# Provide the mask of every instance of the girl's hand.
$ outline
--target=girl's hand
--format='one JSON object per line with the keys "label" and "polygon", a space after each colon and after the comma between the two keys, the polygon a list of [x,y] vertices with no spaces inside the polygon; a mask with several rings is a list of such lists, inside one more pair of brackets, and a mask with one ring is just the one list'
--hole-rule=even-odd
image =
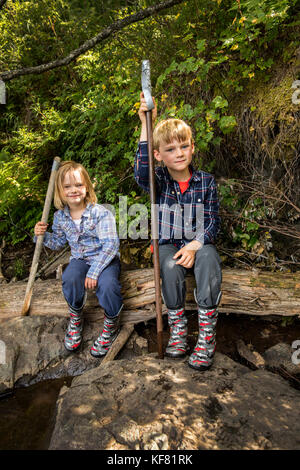
{"label": "girl's hand", "polygon": [[[142,124],[146,124],[146,116],[145,114],[148,109],[145,98],[144,99],[144,94],[142,91],[140,94],[140,100],[141,102],[140,107],[138,113],[140,119],[142,123]],[[157,115],[157,107],[154,96],[152,97],[155,108],[152,110],[152,117],[153,123],[156,119]]]}
{"label": "girl's hand", "polygon": [[46,232],[48,225],[48,224],[41,222],[39,222],[35,225],[34,230],[34,234],[37,236],[42,235]]}
{"label": "girl's hand", "polygon": [[85,288],[88,289],[95,289],[97,285],[97,280],[87,277],[85,279]]}

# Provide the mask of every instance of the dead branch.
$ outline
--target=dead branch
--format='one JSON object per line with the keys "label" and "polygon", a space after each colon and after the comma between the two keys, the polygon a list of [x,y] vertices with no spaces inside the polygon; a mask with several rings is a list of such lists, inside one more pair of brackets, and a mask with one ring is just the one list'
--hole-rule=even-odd
{"label": "dead branch", "polygon": [[88,51],[105,39],[129,25],[143,20],[155,14],[164,9],[170,8],[185,1],[183,0],[167,0],[139,11],[120,20],[118,20],[102,30],[99,34],[83,43],[80,47],[72,51],[64,58],[49,62],[47,64],[4,72],[0,74],[0,78],[4,81],[8,81],[21,76],[33,74],[40,74],[53,69],[67,65],[76,60],[76,58]]}
{"label": "dead branch", "polygon": [[115,341],[113,343],[109,351],[106,355],[104,359],[102,360],[101,365],[113,360],[125,344],[131,335],[134,330],[134,325],[132,324],[127,324],[123,325],[119,334]]}

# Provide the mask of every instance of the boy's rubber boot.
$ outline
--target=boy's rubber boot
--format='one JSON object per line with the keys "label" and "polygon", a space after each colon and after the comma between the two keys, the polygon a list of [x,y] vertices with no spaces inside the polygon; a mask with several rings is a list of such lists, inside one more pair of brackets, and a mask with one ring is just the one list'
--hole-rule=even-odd
{"label": "boy's rubber boot", "polygon": [[82,341],[83,319],[83,309],[86,302],[87,296],[87,292],[85,292],[83,302],[81,308],[77,309],[69,305],[69,310],[70,318],[64,340],[64,345],[67,350],[73,352],[78,350],[80,346]]}
{"label": "boy's rubber boot", "polygon": [[184,308],[177,310],[168,310],[168,322],[170,329],[170,336],[168,344],[165,353],[166,356],[174,358],[180,358],[185,356],[187,352],[187,319],[184,312]]}
{"label": "boy's rubber boot", "polygon": [[83,321],[82,310],[76,311],[70,307],[70,319],[64,340],[64,344],[65,348],[69,351],[76,351],[80,347],[82,340]]}
{"label": "boy's rubber boot", "polygon": [[104,323],[102,332],[96,340],[90,350],[90,354],[95,357],[100,357],[106,355],[115,339],[116,339],[120,330],[120,313],[124,305],[122,305],[118,313],[114,318],[110,318],[104,315]]}
{"label": "boy's rubber boot", "polygon": [[198,315],[199,333],[197,342],[193,352],[189,358],[188,363],[189,366],[200,371],[208,370],[212,366],[216,345],[216,327],[218,315],[218,311],[217,308],[206,309],[198,307]]}

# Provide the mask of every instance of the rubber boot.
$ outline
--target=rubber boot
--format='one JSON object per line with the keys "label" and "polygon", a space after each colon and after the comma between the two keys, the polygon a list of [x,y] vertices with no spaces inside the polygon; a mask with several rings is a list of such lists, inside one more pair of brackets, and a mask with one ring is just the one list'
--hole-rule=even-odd
{"label": "rubber boot", "polygon": [[165,355],[169,357],[176,358],[184,357],[187,352],[187,319],[184,312],[184,308],[177,310],[168,310],[168,322],[170,329],[170,336],[169,341],[167,347],[165,351]]}
{"label": "rubber boot", "polygon": [[207,370],[212,366],[216,345],[216,326],[217,322],[218,314],[217,308],[206,309],[198,307],[198,315],[199,333],[197,342],[193,352],[189,358],[188,365],[193,368],[199,370]]}
{"label": "rubber boot", "polygon": [[65,336],[64,340],[64,344],[65,348],[69,351],[77,351],[80,346],[82,341],[83,319],[82,310],[74,310],[71,306],[69,311],[70,315],[70,318]]}
{"label": "rubber boot", "polygon": [[116,317],[110,318],[105,315],[104,318],[104,323],[102,332],[96,340],[90,350],[90,354],[95,357],[100,357],[106,355],[115,339],[116,339],[120,330],[120,316],[119,313]]}

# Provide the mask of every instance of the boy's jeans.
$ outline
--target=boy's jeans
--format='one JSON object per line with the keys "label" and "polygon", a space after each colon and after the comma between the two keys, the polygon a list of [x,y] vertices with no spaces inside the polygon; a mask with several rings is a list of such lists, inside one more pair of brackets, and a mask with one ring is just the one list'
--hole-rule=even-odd
{"label": "boy's jeans", "polygon": [[[120,263],[119,258],[116,257],[101,273],[98,279],[98,284],[96,289],[96,293],[100,306],[105,310],[105,314],[109,317],[112,318],[118,314],[122,305],[121,287],[119,282],[120,270]],[[64,271],[62,277],[62,288],[64,296],[69,306],[73,307],[75,310],[79,310],[83,307],[85,290],[84,284],[86,276],[90,266],[83,260],[79,259],[72,259]]]}
{"label": "boy's jeans", "polygon": [[162,293],[165,304],[169,310],[176,310],[184,307],[186,294],[185,279],[187,273],[193,269],[196,283],[196,300],[199,307],[206,308],[216,307],[220,301],[221,293],[221,284],[222,278],[221,261],[214,245],[209,244],[204,246],[196,252],[194,267],[189,270],[180,265],[176,265],[178,259],[172,260],[178,249],[172,244],[159,245],[160,270],[162,281]]}

